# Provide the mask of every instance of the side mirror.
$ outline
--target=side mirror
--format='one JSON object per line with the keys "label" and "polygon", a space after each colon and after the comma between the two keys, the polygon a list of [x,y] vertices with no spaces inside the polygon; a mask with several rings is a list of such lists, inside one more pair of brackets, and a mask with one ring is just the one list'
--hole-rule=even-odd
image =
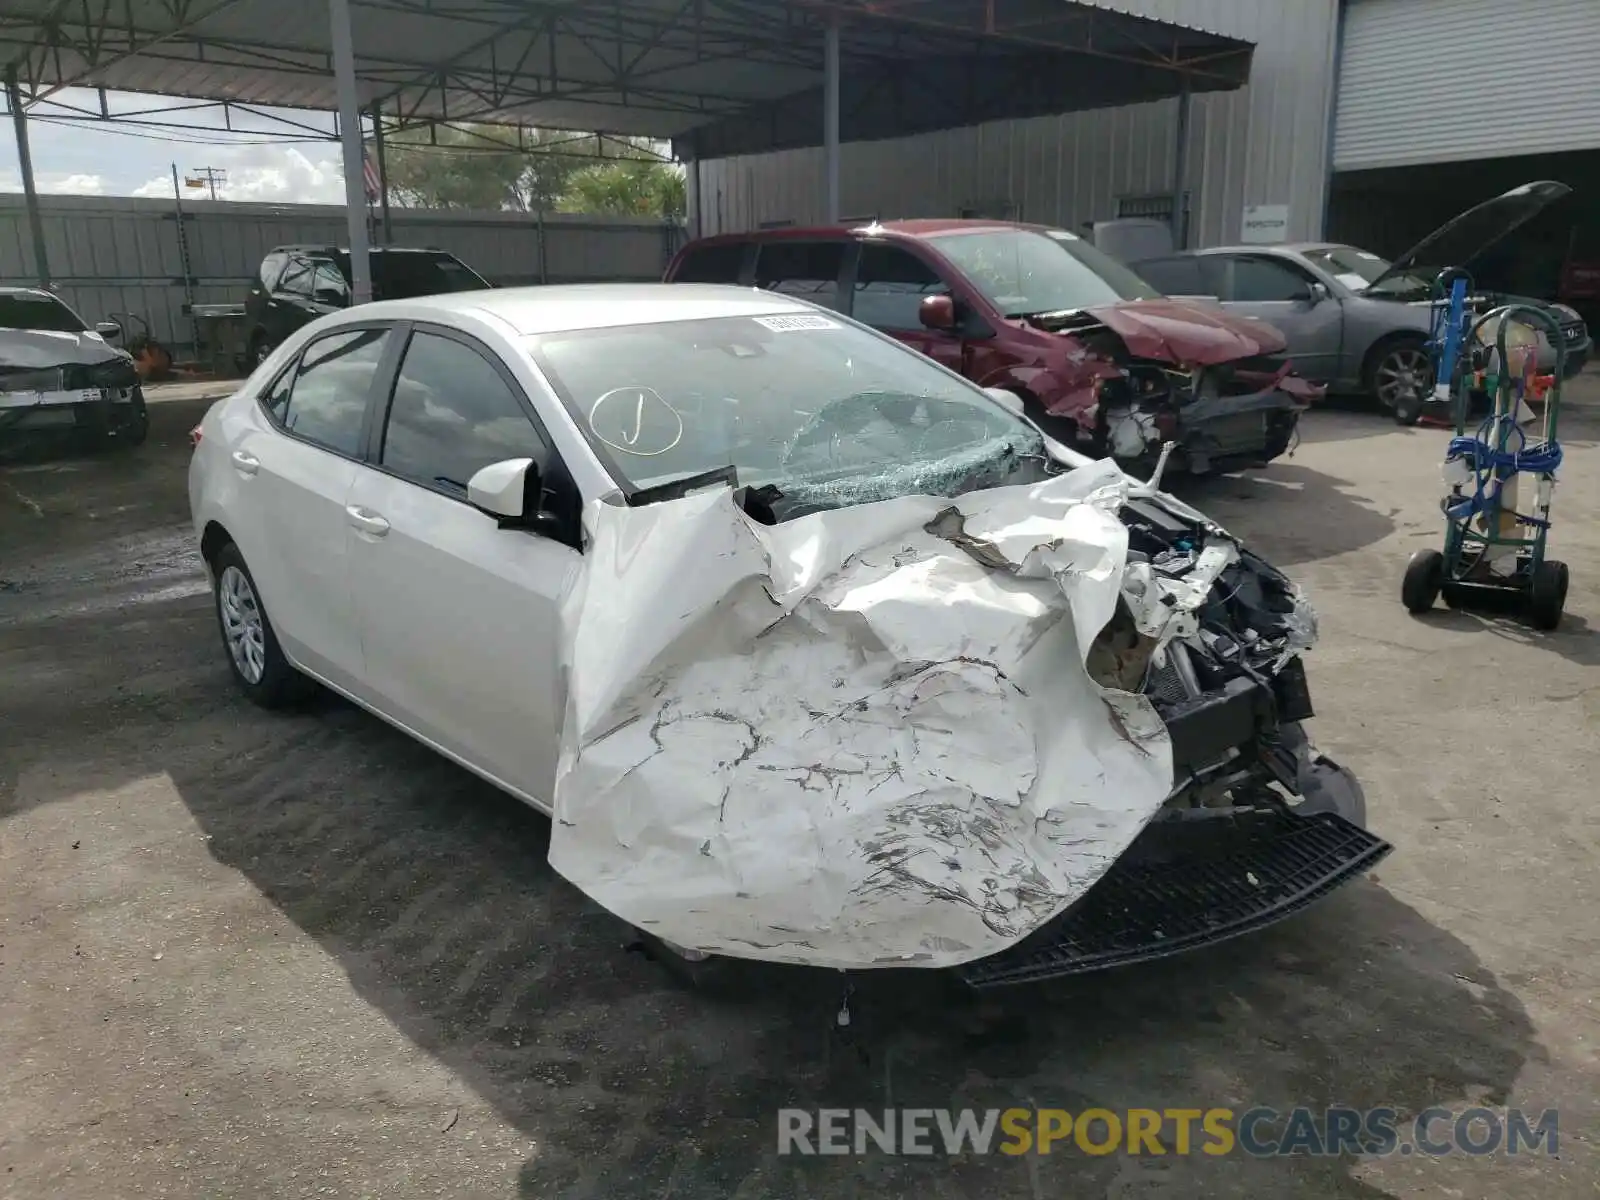
{"label": "side mirror", "polygon": [[468,500],[475,507],[496,519],[501,529],[524,529],[553,537],[560,537],[560,520],[542,509],[543,482],[538,465],[528,457],[500,461],[481,468],[468,482]]}
{"label": "side mirror", "polygon": [[123,331],[121,325],[114,321],[100,321],[95,326],[95,332],[107,340],[115,340],[121,338]]}
{"label": "side mirror", "polygon": [[1024,404],[1021,397],[1008,389],[996,387],[987,387],[982,390],[988,396],[1014,415],[1022,418],[1025,414]]}
{"label": "side mirror", "polygon": [[1306,301],[1314,307],[1331,298],[1331,292],[1327,285],[1319,281],[1311,281],[1308,286]]}
{"label": "side mirror", "polygon": [[923,326],[933,330],[946,332],[953,331],[957,325],[957,316],[954,300],[949,294],[926,296],[921,302],[919,308],[919,318]]}

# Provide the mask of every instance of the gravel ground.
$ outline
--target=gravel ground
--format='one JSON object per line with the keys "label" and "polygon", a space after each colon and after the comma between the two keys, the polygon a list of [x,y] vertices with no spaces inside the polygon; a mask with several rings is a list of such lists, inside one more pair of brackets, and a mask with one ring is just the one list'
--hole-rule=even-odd
{"label": "gravel ground", "polygon": [[[1397,602],[1406,556],[1437,541],[1436,478],[1444,437],[1355,412],[1317,412],[1295,457],[1258,474],[1191,485],[1186,493],[1303,579],[1323,615],[1323,640],[1310,661],[1318,739],[1366,781],[1373,825],[1398,847],[1377,873],[1266,933],[1180,959],[976,1001],[925,976],[884,976],[859,997],[852,1043],[832,1033],[837,985],[804,973],[759,970],[732,996],[695,995],[622,946],[625,932],[545,864],[548,822],[360,712],[331,698],[289,717],[256,712],[232,692],[186,521],[186,435],[204,404],[183,397],[154,405],[151,442],[117,458],[41,452],[0,471],[0,1197],[891,1197],[1404,1197],[1595,1196],[1600,1177],[1591,1137],[1600,1089],[1600,942],[1593,748],[1600,702],[1599,403],[1573,405],[1554,541],[1575,575],[1566,626],[1554,636],[1463,613],[1412,620]],[[1403,1111],[1480,1104],[1561,1109],[1560,1156],[1337,1159],[1056,1154],[1030,1158],[778,1158],[779,1106],[1149,1107],[1391,1105]]]}

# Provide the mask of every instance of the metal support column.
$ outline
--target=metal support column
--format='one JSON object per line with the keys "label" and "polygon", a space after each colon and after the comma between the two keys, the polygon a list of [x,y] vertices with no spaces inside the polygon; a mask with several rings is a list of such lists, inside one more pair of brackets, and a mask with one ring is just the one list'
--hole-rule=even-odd
{"label": "metal support column", "polygon": [[381,219],[382,223],[382,240],[385,245],[392,245],[393,241],[385,141],[383,131],[381,105],[376,103],[372,107],[372,118],[376,163],[379,181]]}
{"label": "metal support column", "polygon": [[1175,247],[1180,250],[1187,248],[1189,229],[1188,175],[1190,123],[1191,119],[1192,97],[1189,79],[1185,77],[1178,101],[1174,155],[1173,184],[1172,234]]}
{"label": "metal support column", "polygon": [[357,85],[349,0],[329,0],[332,54],[336,83],[346,205],[348,243],[351,265],[352,302],[362,304],[372,299],[365,191],[363,130]]}
{"label": "metal support column", "polygon": [[829,224],[835,224],[841,219],[840,152],[840,99],[841,75],[839,18],[831,15],[825,34],[824,121],[824,142],[826,193],[826,219]]}
{"label": "metal support column", "polygon": [[33,245],[36,274],[40,287],[49,288],[51,284],[41,211],[33,173],[26,118],[16,64],[11,64],[7,70],[5,82],[8,103],[12,116],[20,170]]}
{"label": "metal support column", "polygon": [[706,236],[705,229],[706,225],[704,207],[704,178],[700,159],[698,155],[688,164],[692,172],[689,181],[689,189],[693,195],[692,212],[692,236],[697,239]]}

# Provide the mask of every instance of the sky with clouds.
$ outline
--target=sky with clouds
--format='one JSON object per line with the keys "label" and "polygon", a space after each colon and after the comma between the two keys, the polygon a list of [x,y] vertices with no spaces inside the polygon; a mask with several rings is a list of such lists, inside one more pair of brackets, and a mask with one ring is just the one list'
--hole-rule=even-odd
{"label": "sky with clouds", "polygon": [[[192,102],[112,93],[108,105],[115,114],[141,114],[133,119],[164,124],[125,124],[72,119],[74,110],[98,110],[98,97],[94,92],[68,90],[30,110],[29,137],[37,186],[42,193],[168,197],[172,194],[171,168],[175,163],[181,176],[207,166],[228,173],[217,198],[230,200],[315,203],[342,203],[343,188],[339,146],[333,141],[292,141],[290,127],[269,118],[235,114],[232,122],[237,132],[228,132],[218,108],[192,106]],[[21,174],[9,119],[0,124],[0,192],[21,192]],[[334,126],[331,114],[291,113],[276,114],[332,135]]]}

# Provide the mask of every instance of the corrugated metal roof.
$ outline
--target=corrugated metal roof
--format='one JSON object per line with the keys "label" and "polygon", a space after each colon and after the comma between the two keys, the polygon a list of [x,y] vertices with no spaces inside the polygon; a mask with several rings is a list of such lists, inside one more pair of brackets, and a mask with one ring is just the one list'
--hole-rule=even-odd
{"label": "corrugated metal roof", "polygon": [[[1072,0],[927,0],[893,6],[872,0],[632,0],[603,5],[570,0],[351,0],[361,101],[382,104],[389,119],[499,122],[675,138],[684,153],[708,155],[812,144],[820,141],[823,30],[830,19],[841,20],[844,137],[877,137],[992,119],[1120,104],[1176,94],[1237,88],[1249,74],[1250,43]],[[81,5],[52,0],[5,0],[0,16],[0,64],[16,65],[30,95],[65,86],[86,86],[278,107],[330,110],[336,107],[326,0],[135,0]]]}

